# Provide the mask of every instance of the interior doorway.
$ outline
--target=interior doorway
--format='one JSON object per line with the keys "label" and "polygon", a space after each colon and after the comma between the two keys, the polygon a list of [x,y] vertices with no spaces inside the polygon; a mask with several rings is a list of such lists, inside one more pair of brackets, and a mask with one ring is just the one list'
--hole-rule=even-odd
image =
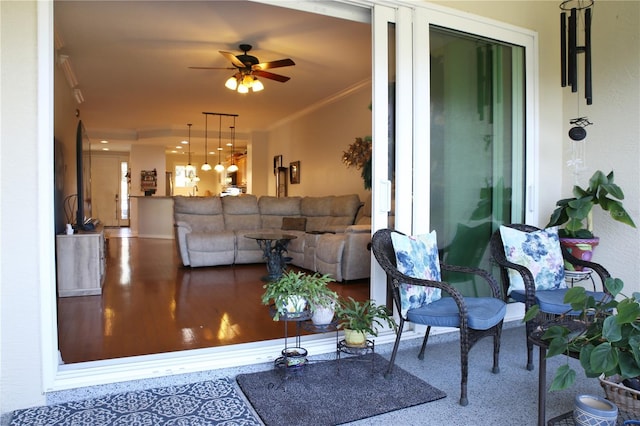
{"label": "interior doorway", "polygon": [[97,219],[106,227],[116,227],[129,226],[129,205],[128,162],[128,157],[120,154],[112,155],[103,155],[92,153],[92,174],[91,183],[92,205],[92,215]]}

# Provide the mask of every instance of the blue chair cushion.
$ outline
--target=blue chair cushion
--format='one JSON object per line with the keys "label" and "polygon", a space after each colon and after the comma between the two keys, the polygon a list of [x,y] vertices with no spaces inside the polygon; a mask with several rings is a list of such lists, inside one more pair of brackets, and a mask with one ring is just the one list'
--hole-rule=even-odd
{"label": "blue chair cushion", "polygon": [[[423,306],[419,308],[409,310],[407,314],[407,319],[411,322],[419,324],[441,327],[459,327],[460,323],[460,319],[458,307],[453,298],[449,297],[444,297],[439,300]],[[478,330],[486,330],[494,326],[504,319],[506,312],[506,303],[499,299],[491,297],[464,297],[465,302],[468,310],[468,327]]]}
{"label": "blue chair cushion", "polygon": [[[542,312],[557,315],[567,313],[571,308],[570,304],[564,303],[564,296],[568,289],[551,290],[536,290],[535,294],[536,302]],[[526,298],[524,290],[514,290],[510,295],[511,298],[519,302],[525,303]],[[605,293],[601,292],[586,291],[587,296],[592,296],[597,300],[601,300],[605,297]],[[568,315],[579,315],[580,311],[570,311]]]}

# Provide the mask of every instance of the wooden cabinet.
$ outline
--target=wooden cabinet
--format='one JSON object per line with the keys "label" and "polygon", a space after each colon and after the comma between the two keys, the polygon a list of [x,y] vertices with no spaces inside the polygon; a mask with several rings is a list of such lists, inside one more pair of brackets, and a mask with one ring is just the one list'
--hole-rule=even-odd
{"label": "wooden cabinet", "polygon": [[70,235],[56,235],[57,288],[59,297],[101,295],[106,269],[105,239],[103,230],[100,225],[95,231],[83,231],[79,233]]}
{"label": "wooden cabinet", "polygon": [[237,186],[246,187],[247,183],[246,164],[246,155],[241,155],[236,158],[236,164],[238,167],[236,182],[237,180]]}

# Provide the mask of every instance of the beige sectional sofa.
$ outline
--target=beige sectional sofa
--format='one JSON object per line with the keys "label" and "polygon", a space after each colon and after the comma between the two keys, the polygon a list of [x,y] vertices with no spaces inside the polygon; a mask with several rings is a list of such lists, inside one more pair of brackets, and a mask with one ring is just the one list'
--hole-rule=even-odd
{"label": "beige sectional sofa", "polygon": [[331,274],[336,281],[352,280],[370,277],[370,253],[368,246],[371,236],[370,203],[363,203],[355,193],[350,195],[317,197],[278,197],[249,195],[218,197],[174,197],[174,224],[178,249],[183,265],[193,267],[255,263],[264,263],[263,253],[254,239],[245,238],[247,234],[261,232],[283,232],[297,237],[289,242],[287,255],[293,265],[323,274]]}

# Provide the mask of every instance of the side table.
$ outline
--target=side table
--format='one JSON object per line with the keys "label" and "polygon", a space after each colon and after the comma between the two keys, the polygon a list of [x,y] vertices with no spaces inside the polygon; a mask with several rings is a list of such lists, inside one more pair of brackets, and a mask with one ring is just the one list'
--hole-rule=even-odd
{"label": "side table", "polygon": [[271,233],[259,233],[257,234],[248,234],[244,237],[256,240],[258,245],[263,251],[263,257],[266,263],[268,275],[262,278],[265,281],[276,281],[281,277],[286,266],[287,261],[290,260],[282,255],[287,252],[287,248],[289,241],[297,238],[297,236],[289,234]]}
{"label": "side table", "polygon": [[[547,391],[546,386],[546,354],[548,346],[548,342],[542,339],[542,334],[543,336],[545,326],[543,325],[540,330],[533,333],[528,337],[529,341],[539,347],[538,396],[538,419],[537,426],[544,426],[546,417],[546,395]],[[567,355],[575,359],[579,359],[579,353],[575,352],[572,352]]]}

